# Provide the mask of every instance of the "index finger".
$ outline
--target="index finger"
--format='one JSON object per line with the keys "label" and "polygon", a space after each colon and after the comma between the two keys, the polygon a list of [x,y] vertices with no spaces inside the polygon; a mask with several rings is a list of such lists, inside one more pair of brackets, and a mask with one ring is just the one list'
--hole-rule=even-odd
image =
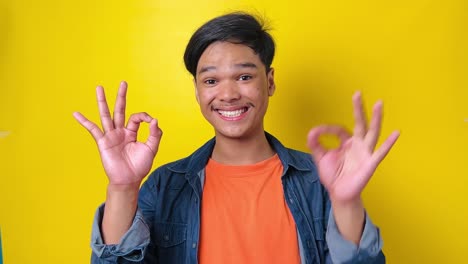
{"label": "index finger", "polygon": [[340,140],[340,148],[351,136],[349,133],[344,127],[335,125],[321,125],[310,130],[308,137],[308,146],[314,154],[313,154],[317,161],[321,159],[324,154],[326,153],[326,149],[323,147],[319,141],[320,135],[328,134],[337,136]]}
{"label": "index finger", "polygon": [[85,128],[86,128],[95,140],[97,142],[102,136],[103,138],[103,134],[102,132],[97,125],[90,121],[80,113],[78,112],[74,112],[73,115],[76,120]]}

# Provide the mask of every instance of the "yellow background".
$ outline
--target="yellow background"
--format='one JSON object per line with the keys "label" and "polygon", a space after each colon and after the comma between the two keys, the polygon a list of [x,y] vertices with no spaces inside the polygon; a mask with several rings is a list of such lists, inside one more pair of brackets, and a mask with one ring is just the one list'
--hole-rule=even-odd
{"label": "yellow background", "polygon": [[112,106],[120,80],[127,80],[129,84],[127,113],[146,111],[159,119],[165,134],[154,167],[189,154],[213,135],[211,127],[204,120],[195,101],[191,77],[184,69],[182,56],[187,41],[196,28],[212,17],[234,10],[256,11],[269,17],[277,43],[277,53],[273,65],[276,69],[277,92],[271,101],[265,128],[291,147],[306,151],[305,138],[310,127],[324,123],[336,123],[353,126],[351,96],[355,90],[362,90],[368,111],[378,98],[385,102],[384,137],[396,128],[402,131],[401,137],[366,189],[364,195],[366,206],[374,221],[381,227],[388,263],[466,263],[468,228],[467,184],[468,180],[468,51],[468,5],[465,0],[411,1],[272,1],[58,1],[0,0],[0,131],[11,131],[10,135],[0,138],[0,219],[5,263],[89,263],[91,223],[95,209],[105,198],[106,177],[103,172],[95,144],[91,137],[72,117],[72,111],[80,111],[94,121],[99,121],[95,98],[95,86],[102,83]]}

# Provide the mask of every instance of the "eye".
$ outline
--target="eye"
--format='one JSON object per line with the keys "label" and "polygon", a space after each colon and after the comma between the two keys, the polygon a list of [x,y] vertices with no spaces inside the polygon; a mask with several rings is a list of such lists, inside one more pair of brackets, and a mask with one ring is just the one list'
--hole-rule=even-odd
{"label": "eye", "polygon": [[203,82],[208,85],[212,85],[216,84],[216,80],[212,79],[208,79]]}
{"label": "eye", "polygon": [[246,81],[252,79],[252,76],[248,75],[241,75],[239,78],[239,80]]}

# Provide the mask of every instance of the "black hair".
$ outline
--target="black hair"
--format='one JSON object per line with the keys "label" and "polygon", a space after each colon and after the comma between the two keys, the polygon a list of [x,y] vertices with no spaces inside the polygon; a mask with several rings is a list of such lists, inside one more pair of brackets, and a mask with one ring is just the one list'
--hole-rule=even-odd
{"label": "black hair", "polygon": [[251,48],[259,57],[268,72],[272,63],[275,51],[275,44],[271,35],[267,31],[270,29],[265,26],[264,20],[257,18],[250,14],[243,12],[234,12],[214,18],[203,25],[194,33],[186,47],[184,55],[185,68],[195,77],[199,60],[202,54],[209,45],[217,41],[226,41],[232,43],[245,45]]}

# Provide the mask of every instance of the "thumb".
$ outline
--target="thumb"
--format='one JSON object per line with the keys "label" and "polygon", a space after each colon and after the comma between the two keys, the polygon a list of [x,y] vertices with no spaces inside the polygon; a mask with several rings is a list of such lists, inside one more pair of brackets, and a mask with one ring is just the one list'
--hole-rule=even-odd
{"label": "thumb", "polygon": [[159,128],[157,119],[152,119],[149,126],[150,131],[150,135],[148,137],[146,142],[145,143],[153,152],[156,156],[156,154],[158,150],[160,141],[163,133],[161,129]]}

